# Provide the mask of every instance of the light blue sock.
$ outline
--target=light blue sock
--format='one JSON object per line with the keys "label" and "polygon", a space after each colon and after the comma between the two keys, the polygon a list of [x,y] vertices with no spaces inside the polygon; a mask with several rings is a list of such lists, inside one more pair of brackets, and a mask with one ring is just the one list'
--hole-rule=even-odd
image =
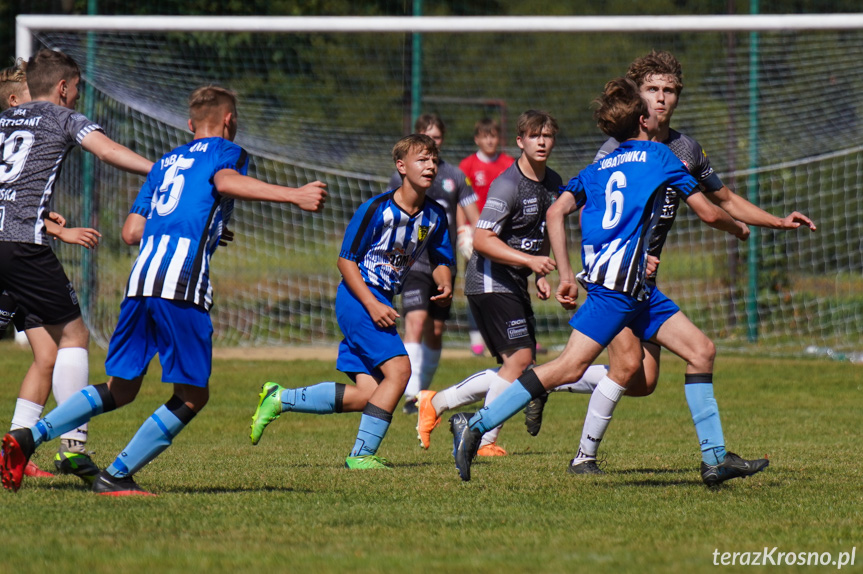
{"label": "light blue sock", "polygon": [[103,400],[95,386],[88,386],[74,394],[36,423],[31,429],[35,446],[39,446],[43,442],[53,439],[88,422],[91,418],[104,412]]}
{"label": "light blue sock", "polygon": [[714,397],[712,374],[685,374],[685,396],[694,422],[702,453],[702,459],[706,464],[715,465],[723,462],[726,454],[724,438],[717,403]]}
{"label": "light blue sock", "polygon": [[390,425],[392,418],[392,414],[387,412],[369,402],[365,408],[362,415],[355,444],[350,454],[351,458],[352,456],[375,455]]}
{"label": "light blue sock", "polygon": [[324,414],[330,414],[336,412],[336,382],[323,382],[313,386],[294,389],[285,389],[281,392],[282,412],[290,412]]}
{"label": "light blue sock", "polygon": [[489,404],[478,411],[470,420],[469,425],[472,430],[478,430],[483,434],[500,425],[526,406],[534,397],[525,387],[520,377],[502,393]]}
{"label": "light blue sock", "polygon": [[130,442],[110,466],[105,470],[114,477],[124,477],[132,475],[149,462],[154,459],[170,445],[174,437],[186,426],[166,405],[162,405],[143,423]]}

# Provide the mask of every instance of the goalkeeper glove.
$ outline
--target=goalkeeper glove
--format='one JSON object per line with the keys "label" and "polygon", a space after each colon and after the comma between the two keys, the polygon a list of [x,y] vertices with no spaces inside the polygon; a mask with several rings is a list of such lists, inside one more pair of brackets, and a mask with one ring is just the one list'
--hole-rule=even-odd
{"label": "goalkeeper glove", "polygon": [[463,258],[468,259],[471,257],[473,250],[473,239],[472,226],[465,224],[458,227],[457,232],[457,251]]}

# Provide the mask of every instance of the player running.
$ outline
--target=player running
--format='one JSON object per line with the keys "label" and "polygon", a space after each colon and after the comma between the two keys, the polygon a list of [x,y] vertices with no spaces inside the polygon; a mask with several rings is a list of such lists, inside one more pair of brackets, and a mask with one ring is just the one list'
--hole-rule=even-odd
{"label": "player running", "polygon": [[[683,86],[681,64],[670,52],[655,51],[637,59],[630,65],[627,76],[636,83],[659,123],[658,131],[652,140],[664,143],[684,164],[690,173],[697,181],[706,198],[742,223],[768,228],[788,230],[806,227],[813,231],[817,228],[808,217],[796,211],[783,218],[768,213],[727,188],[715,172],[706,153],[696,140],[669,127],[670,121],[678,103]],[[611,378],[624,382],[629,396],[647,396],[653,392],[658,381],[661,347],[650,341],[638,340],[629,328],[624,328],[609,345],[610,366],[594,365],[590,366],[580,381],[555,388],[555,392],[591,393],[598,382],[612,369]],[[659,224],[649,247],[649,254],[658,261],[670,229],[678,212],[680,197],[672,190],[666,190]],[[525,423],[530,434],[539,434],[546,397],[542,396],[532,401],[525,409]],[[595,473],[601,472],[593,461],[578,457],[571,471]],[[594,161],[599,161],[620,145],[616,138],[611,138],[599,149]],[[558,261],[561,277],[574,277],[567,261]],[[588,417],[609,416],[606,412],[589,411]],[[656,272],[647,277],[648,284],[656,285]],[[598,446],[600,437],[594,436],[596,440],[587,445],[591,450]],[[562,301],[565,307],[574,308],[574,301]],[[548,222],[552,225],[564,223]]]}
{"label": "player running", "polygon": [[336,367],[350,377],[355,386],[329,382],[293,389],[270,382],[264,384],[252,421],[250,437],[253,445],[258,444],[266,427],[284,412],[324,414],[348,412],[363,412],[354,445],[345,461],[345,467],[352,469],[390,469],[390,462],[376,454],[392,420],[392,415],[411,375],[411,364],[395,323],[400,316],[392,306],[393,296],[399,292],[408,271],[424,252],[428,251],[436,294],[430,300],[441,306],[450,306],[452,296],[451,271],[454,261],[446,214],[440,205],[426,196],[437,175],[437,148],[433,139],[423,134],[414,134],[398,140],[391,154],[402,181],[394,190],[375,196],[362,204],[349,223],[339,255],[338,268],[342,275],[336,298],[336,316],[343,335]]}
{"label": "player running", "polygon": [[[482,434],[513,415],[531,400],[576,377],[580,377],[605,346],[627,325],[640,338],[654,340],[687,360],[687,401],[691,410],[702,449],[702,481],[711,485],[736,477],[747,476],[766,468],[767,459],[748,461],[727,452],[712,385],[712,366],[697,363],[704,357],[712,354],[712,344],[685,316],[673,302],[645,281],[648,248],[661,218],[666,188],[674,188],[705,223],[744,239],[748,230],[697,193],[697,182],[666,146],[648,140],[656,135],[659,122],[633,81],[621,77],[608,83],[594,113],[601,130],[623,143],[603,160],[587,167],[566,186],[561,198],[549,212],[549,218],[582,207],[582,253],[587,299],[569,323],[574,330],[562,354],[555,360],[523,373],[499,398],[472,416],[461,412],[450,419],[454,440],[454,458],[462,480],[470,480],[470,468]],[[591,401],[615,404],[626,389],[606,375],[598,384]],[[549,231],[557,261],[568,260],[564,241],[558,235],[562,229],[550,227]],[[573,298],[578,292],[563,277],[558,295]],[[582,438],[589,441],[596,429],[585,427]],[[605,431],[600,419],[596,431]]]}
{"label": "player running", "polygon": [[140,250],[132,268],[116,329],[111,339],[105,366],[109,382],[84,388],[29,428],[13,430],[2,439],[4,459],[1,469],[3,487],[16,491],[20,487],[24,466],[39,445],[97,416],[130,403],[136,398],[153,355],[159,353],[163,382],[173,384],[173,395],[148,418],[111,465],[97,475],[91,490],[109,496],[151,495],[136,484],[133,475],[166,449],[208,402],[212,357],[212,322],[209,314],[214,294],[210,278],[210,260],[218,246],[222,231],[231,216],[234,199],[293,203],[307,211],[320,211],[325,198],[324,184],[317,181],[297,189],[268,184],[245,175],[249,164],[246,151],[232,142],[237,132],[236,95],[222,87],[208,86],[194,90],[189,99],[189,128],[195,135],[194,140],[169,152],[154,165],[133,206],[121,234],[128,245],[140,243]]}
{"label": "player running", "polygon": [[[37,421],[53,384],[55,397],[60,403],[87,385],[89,373],[88,354],[89,332],[82,319],[75,290],[51,247],[48,216],[52,210],[56,178],[70,149],[79,145],[106,163],[128,172],[146,174],[153,163],[108,138],[100,126],[76,111],[80,71],[75,61],[62,52],[44,49],[36,53],[27,63],[26,74],[29,96],[21,89],[17,98],[7,100],[11,107],[0,115],[0,139],[5,167],[0,174],[0,289],[8,294],[27,317],[30,325],[45,328],[25,330],[37,359],[22,383],[14,419],[17,425],[30,426]],[[75,474],[90,484],[99,470],[86,451],[87,427],[84,423],[63,435],[55,461],[60,471]],[[91,248],[98,240],[98,232],[87,228],[83,228],[83,244]]]}

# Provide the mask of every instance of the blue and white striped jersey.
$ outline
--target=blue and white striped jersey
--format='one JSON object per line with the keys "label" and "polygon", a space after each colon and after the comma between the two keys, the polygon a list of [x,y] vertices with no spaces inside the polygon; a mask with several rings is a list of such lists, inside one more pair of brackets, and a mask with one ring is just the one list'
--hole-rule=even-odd
{"label": "blue and white striped jersey", "polygon": [[366,283],[375,287],[390,298],[400,292],[404,278],[411,266],[427,248],[432,266],[442,265],[455,266],[455,259],[448,231],[447,217],[442,207],[427,197],[420,211],[412,215],[404,211],[394,200],[394,190],[373,197],[362,204],[352,218],[346,230],[339,257],[356,262]]}
{"label": "blue and white striped jersey", "polygon": [[581,171],[562,191],[574,193],[578,207],[584,207],[582,214],[582,257],[584,269],[578,278],[583,282],[592,283],[642,299],[649,294],[645,285],[646,259],[652,237],[662,216],[667,188],[672,188],[686,198],[697,191],[697,182],[689,173],[685,166],[665,144],[629,139],[605,157]]}
{"label": "blue and white striped jersey", "polygon": [[207,310],[212,307],[212,287],[209,276],[211,256],[217,248],[224,225],[229,221],[233,208],[233,200],[222,197],[215,188],[212,177],[221,169],[233,169],[245,176],[248,168],[248,155],[241,147],[223,138],[214,137],[195,140],[168,153],[155,163],[130,212],[147,217],[139,252],[130,275],[126,293],[127,297],[156,297],[173,300],[189,301]]}
{"label": "blue and white striped jersey", "polygon": [[[719,191],[724,185],[712,166],[706,152],[696,140],[673,129],[669,129],[668,138],[662,143],[668,146],[671,150],[684,164],[690,173],[699,183],[700,192],[708,193]],[[651,241],[649,254],[660,258],[662,249],[676,217],[680,200],[679,196],[672,190],[667,190],[661,219]],[[620,145],[615,138],[609,138],[598,151],[593,162],[599,161]]]}

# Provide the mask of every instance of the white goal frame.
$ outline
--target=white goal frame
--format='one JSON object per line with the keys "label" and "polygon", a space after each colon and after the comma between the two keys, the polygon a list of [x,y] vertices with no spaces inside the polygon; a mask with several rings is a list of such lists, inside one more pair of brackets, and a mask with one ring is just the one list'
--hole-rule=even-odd
{"label": "white goal frame", "polygon": [[458,33],[494,32],[505,33],[584,33],[632,31],[645,32],[770,32],[800,30],[844,30],[863,29],[863,14],[843,13],[835,14],[637,16],[458,16],[434,17],[389,16],[373,17],[351,16],[303,16],[295,17],[253,16],[79,16],[57,15],[17,15],[16,20],[16,55],[27,60],[32,54],[33,32],[43,30],[90,31],[189,32],[326,33],[414,33],[435,32]]}

